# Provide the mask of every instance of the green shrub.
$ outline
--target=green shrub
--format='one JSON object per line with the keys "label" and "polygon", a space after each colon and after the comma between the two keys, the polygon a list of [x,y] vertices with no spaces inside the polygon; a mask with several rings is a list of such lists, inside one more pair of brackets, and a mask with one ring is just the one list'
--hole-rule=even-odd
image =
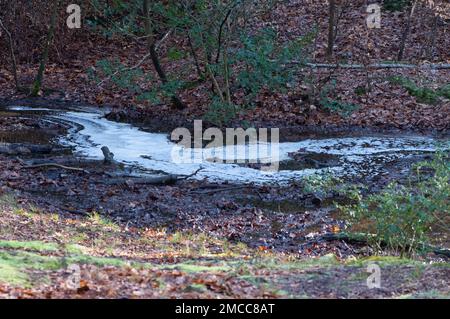
{"label": "green shrub", "polygon": [[205,120],[219,127],[223,127],[224,125],[228,123],[232,120],[238,115],[239,111],[239,106],[220,101],[218,98],[213,98],[211,104],[210,104],[207,112],[204,116],[204,120]]}
{"label": "green shrub", "polygon": [[321,106],[325,109],[333,113],[337,113],[342,116],[344,117],[348,117],[349,116],[355,111],[359,108],[359,106],[355,104],[347,103],[337,100],[333,100],[328,98],[325,98],[321,100]]}
{"label": "green shrub", "polygon": [[[221,94],[217,93],[218,89],[216,88],[205,119],[217,125],[222,126],[232,120],[239,114],[253,107],[258,96],[262,92],[286,92],[289,83],[294,82],[304,59],[304,48],[312,39],[312,34],[292,41],[281,43],[274,29],[265,29],[254,34],[246,33],[239,37],[240,46],[227,48],[219,64],[209,65],[210,70],[220,86]],[[226,100],[226,95],[230,96],[237,91],[241,97],[238,101]],[[289,64],[293,60],[298,61],[295,65]]]}
{"label": "green shrub", "polygon": [[421,251],[430,240],[432,226],[438,226],[448,230],[448,219],[450,215],[450,167],[449,154],[440,153],[433,161],[420,163],[415,166],[415,175],[407,187],[394,182],[380,193],[363,198],[362,194],[358,191],[354,191],[351,197],[355,200],[355,204],[339,207],[348,216],[350,224],[362,228],[366,232],[368,242],[376,251],[380,251],[383,246],[398,251],[402,255],[411,255],[416,252]]}
{"label": "green shrub", "polygon": [[442,89],[436,91],[432,89],[425,87],[418,87],[412,80],[402,77],[396,76],[389,79],[391,83],[399,85],[403,87],[407,90],[410,95],[416,97],[417,101],[421,103],[431,104],[435,104],[438,102],[439,96],[445,96],[446,93],[450,93],[450,91],[446,91],[446,87],[440,88]]}
{"label": "green shrub", "polygon": [[406,7],[410,5],[411,1],[409,0],[384,0],[383,3],[383,8],[388,11],[402,11],[407,8]]}
{"label": "green shrub", "polygon": [[338,99],[334,99],[327,97],[330,95],[336,95],[334,94],[336,83],[334,79],[331,83],[325,86],[320,93],[320,98],[319,103],[322,108],[328,111],[333,113],[337,113],[343,117],[347,117],[351,115],[355,111],[360,107],[354,104],[343,102]]}
{"label": "green shrub", "polygon": [[438,90],[439,95],[440,95],[448,99],[450,99],[450,84],[448,84],[442,87]]}

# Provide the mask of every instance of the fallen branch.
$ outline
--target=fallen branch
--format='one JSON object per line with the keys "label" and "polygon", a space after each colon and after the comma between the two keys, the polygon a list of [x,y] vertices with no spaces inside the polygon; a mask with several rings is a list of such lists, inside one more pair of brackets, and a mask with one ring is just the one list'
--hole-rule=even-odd
{"label": "fallen branch", "polygon": [[201,171],[203,170],[203,167],[201,167],[193,173],[192,174],[180,177],[179,176],[177,180],[186,180],[190,178],[195,176],[196,175]]}
{"label": "fallen branch", "polygon": [[175,184],[178,180],[178,176],[174,175],[161,175],[163,176],[147,177],[145,178],[129,179],[121,182],[129,186],[137,185],[141,184],[160,185],[171,185]]}
{"label": "fallen branch", "polygon": [[[371,236],[367,234],[362,234],[332,233],[327,233],[327,234],[317,237],[313,240],[316,242],[321,241],[343,241],[352,244],[363,244],[367,245],[369,243],[367,238]],[[432,252],[437,255],[441,255],[443,256],[450,257],[450,249],[441,248],[432,246],[427,244],[421,244],[420,246],[426,251]],[[381,246],[387,246],[387,243],[381,242]]]}
{"label": "fallen branch", "polygon": [[248,185],[243,185],[241,186],[227,187],[214,189],[210,190],[200,191],[192,191],[189,193],[194,194],[210,194],[227,191],[243,189],[252,187]]}
{"label": "fallen branch", "polygon": [[[367,69],[365,68],[374,69],[432,69],[436,70],[441,69],[450,69],[450,64],[423,64],[417,65],[413,64],[391,63],[377,63],[368,65],[356,64],[336,64],[314,63],[307,63],[306,66],[312,68],[345,69]],[[298,64],[301,62],[296,61],[292,61],[291,64]]]}
{"label": "fallen branch", "polygon": [[119,176],[115,176],[109,173],[105,174],[111,177],[117,177],[100,182],[104,184],[111,185],[124,184],[128,186],[141,185],[172,185],[180,181],[185,180],[194,176],[204,168],[201,168],[191,174],[186,176],[173,175],[175,174],[152,176],[142,177],[129,175]]}
{"label": "fallen branch", "polygon": [[23,166],[24,170],[25,169],[44,168],[47,167],[64,169],[65,170],[75,171],[82,172],[88,174],[90,173],[87,170],[80,168],[65,166],[60,164],[52,163],[42,163],[44,164],[39,164]]}

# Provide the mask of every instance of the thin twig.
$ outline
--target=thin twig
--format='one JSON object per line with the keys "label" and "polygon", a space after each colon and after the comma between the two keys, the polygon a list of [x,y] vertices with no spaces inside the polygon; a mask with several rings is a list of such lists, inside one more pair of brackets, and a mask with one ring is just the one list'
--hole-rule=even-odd
{"label": "thin twig", "polygon": [[181,177],[178,177],[177,180],[186,180],[190,178],[195,176],[196,175],[205,168],[201,167],[198,169],[193,173],[192,174]]}
{"label": "thin twig", "polygon": [[241,185],[243,186],[228,187],[215,189],[211,190],[199,191],[192,191],[189,193],[194,194],[210,194],[227,191],[243,189],[252,187],[248,185]]}

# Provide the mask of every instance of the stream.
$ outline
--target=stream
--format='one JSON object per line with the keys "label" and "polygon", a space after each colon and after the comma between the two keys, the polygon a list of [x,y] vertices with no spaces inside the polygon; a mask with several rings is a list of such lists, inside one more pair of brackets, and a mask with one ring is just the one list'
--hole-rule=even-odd
{"label": "stream", "polygon": [[[101,146],[108,146],[116,161],[129,165],[144,174],[158,172],[181,175],[189,175],[201,168],[203,169],[191,178],[201,180],[206,179],[212,182],[271,184],[283,184],[313,174],[331,173],[344,178],[363,177],[372,177],[382,172],[384,165],[422,154],[434,152],[439,148],[449,149],[449,140],[438,140],[430,137],[416,136],[377,136],[307,139],[296,142],[276,143],[257,143],[208,148],[188,148],[182,147],[171,141],[167,134],[146,132],[132,125],[108,120],[104,117],[104,113],[93,109],[79,110],[58,110],[17,106],[9,106],[8,111],[28,113],[42,113],[48,121],[55,121],[66,124],[69,128],[67,136],[59,137],[56,143],[73,148],[77,156],[92,159],[103,159]],[[293,153],[300,151],[306,156],[313,154],[317,160],[313,162],[321,161],[321,157],[332,157],[333,161],[319,167],[296,165],[289,165],[293,160]],[[246,163],[230,163],[226,162],[238,158],[253,162],[276,163],[280,168],[276,171],[266,171]],[[182,154],[182,160],[174,158],[174,154]],[[261,147],[268,151],[261,155]]]}

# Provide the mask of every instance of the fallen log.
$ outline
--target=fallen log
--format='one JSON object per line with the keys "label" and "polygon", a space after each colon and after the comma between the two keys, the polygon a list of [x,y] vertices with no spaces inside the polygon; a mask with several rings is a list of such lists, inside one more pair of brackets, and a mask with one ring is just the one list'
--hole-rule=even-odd
{"label": "fallen log", "polygon": [[147,176],[120,175],[116,175],[109,173],[104,173],[107,175],[114,178],[102,181],[100,183],[111,185],[124,184],[128,186],[141,185],[172,185],[180,181],[185,180],[194,176],[204,168],[200,168],[193,173],[185,176],[176,175],[172,174],[165,175]]}
{"label": "fallen log", "polygon": [[0,143],[0,154],[13,155],[17,155],[40,154],[48,154],[52,152],[54,148],[50,145],[25,144],[19,143]]}
{"label": "fallen log", "polygon": [[[375,235],[356,233],[358,234],[338,233],[328,233],[321,236],[319,236],[312,240],[315,242],[326,241],[343,241],[352,244],[362,244],[366,245],[369,244],[368,237]],[[436,247],[426,244],[420,244],[420,245],[424,251],[432,252],[437,255],[441,255],[443,256],[450,257],[450,249]],[[381,241],[381,246],[387,246],[387,243]]]}
{"label": "fallen log", "polygon": [[[392,63],[378,63],[366,65],[358,64],[338,64],[316,63],[307,63],[306,66],[311,68],[315,68],[338,69],[338,68],[345,69],[404,69],[426,69],[439,70],[450,69],[450,64],[422,64],[418,65],[414,64]],[[292,64],[297,64],[300,62],[293,61]]]}

